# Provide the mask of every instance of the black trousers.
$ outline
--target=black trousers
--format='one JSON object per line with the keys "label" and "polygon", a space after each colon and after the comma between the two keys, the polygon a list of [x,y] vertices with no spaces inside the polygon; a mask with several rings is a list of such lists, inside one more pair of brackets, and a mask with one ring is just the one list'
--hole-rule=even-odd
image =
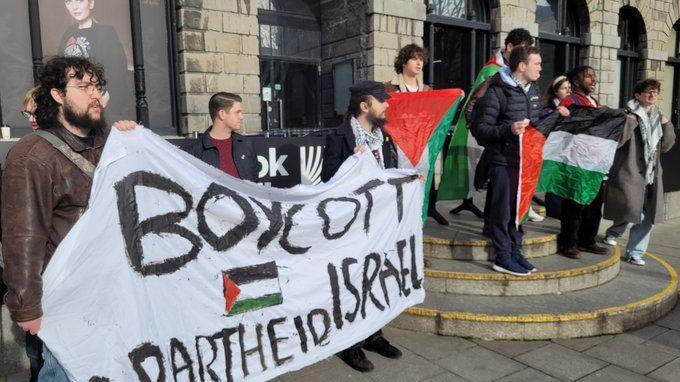
{"label": "black trousers", "polygon": [[516,211],[516,201],[519,178],[519,168],[513,167],[490,164],[488,169],[490,181],[487,193],[487,205],[485,208],[485,215],[488,220],[487,232],[491,238],[497,257],[500,258],[521,253],[523,235],[523,231],[521,227],[517,227],[515,223]]}
{"label": "black trousers", "polygon": [[593,201],[588,205],[582,205],[568,199],[563,199],[561,207],[561,230],[558,236],[558,250],[565,250],[581,246],[587,246],[595,244],[595,240],[597,235],[602,216],[603,194],[604,186],[601,185],[599,192]]}
{"label": "black trousers", "polygon": [[364,340],[358,342],[345,350],[344,351],[354,350],[359,349],[361,349],[365,343],[370,342],[378,338],[383,336],[382,331],[381,329],[371,335]]}

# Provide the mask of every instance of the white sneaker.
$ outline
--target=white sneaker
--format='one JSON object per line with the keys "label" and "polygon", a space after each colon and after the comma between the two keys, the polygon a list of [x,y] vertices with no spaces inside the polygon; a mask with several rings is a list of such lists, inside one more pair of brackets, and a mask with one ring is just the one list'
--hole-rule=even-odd
{"label": "white sneaker", "polygon": [[644,266],[646,264],[644,260],[640,258],[636,258],[630,257],[631,258],[627,258],[626,261],[632,264],[640,266]]}
{"label": "white sneaker", "polygon": [[615,238],[610,236],[606,236],[603,240],[603,243],[610,246],[615,246],[618,244],[616,239]]}
{"label": "white sneaker", "polygon": [[530,208],[528,212],[528,220],[534,222],[540,222],[544,221],[545,218],[539,214],[534,211],[533,208]]}

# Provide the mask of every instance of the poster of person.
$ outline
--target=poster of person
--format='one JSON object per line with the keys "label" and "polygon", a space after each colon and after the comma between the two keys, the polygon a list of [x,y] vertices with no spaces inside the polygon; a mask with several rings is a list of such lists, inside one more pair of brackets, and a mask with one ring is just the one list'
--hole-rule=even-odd
{"label": "poster of person", "polygon": [[129,7],[129,2],[125,0],[39,0],[39,6],[44,58],[55,55],[76,56],[87,58],[103,66],[108,83],[103,97],[107,122],[123,119],[135,119],[135,100],[133,78],[132,47]]}

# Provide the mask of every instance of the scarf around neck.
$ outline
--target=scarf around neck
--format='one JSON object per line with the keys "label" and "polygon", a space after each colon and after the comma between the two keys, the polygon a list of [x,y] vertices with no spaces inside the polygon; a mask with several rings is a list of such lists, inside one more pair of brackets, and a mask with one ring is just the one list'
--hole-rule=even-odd
{"label": "scarf around neck", "polygon": [[638,124],[643,142],[644,157],[646,166],[645,178],[648,185],[653,184],[655,179],[655,169],[658,146],[663,134],[660,120],[661,116],[658,108],[655,104],[651,107],[649,115],[644,109],[637,100],[633,99],[628,102],[627,106],[638,118]]}
{"label": "scarf around neck", "polygon": [[366,132],[355,117],[352,117],[350,122],[355,138],[356,146],[364,145],[371,151],[382,168],[385,168],[382,152],[382,147],[384,139],[381,128],[374,128],[370,133]]}

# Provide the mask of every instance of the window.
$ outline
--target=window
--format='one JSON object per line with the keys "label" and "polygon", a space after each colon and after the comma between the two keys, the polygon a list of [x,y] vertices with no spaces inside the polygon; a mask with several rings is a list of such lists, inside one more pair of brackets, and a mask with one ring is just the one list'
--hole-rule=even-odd
{"label": "window", "polygon": [[[660,111],[671,118],[676,130],[676,135],[680,135],[680,20],[678,20],[671,32],[670,38],[668,42],[668,55],[669,55],[664,73],[664,79],[662,89],[662,95],[663,103]],[[680,146],[676,140],[676,144],[670,151],[661,155],[662,165],[665,170],[663,173],[665,192],[680,191],[680,171],[674,170],[680,162]]]}
{"label": "window", "polygon": [[539,26],[538,45],[542,52],[543,68],[539,83],[540,89],[546,89],[551,83],[554,78],[568,71],[579,63],[582,46],[580,38],[581,32],[587,30],[589,22],[586,3],[581,0],[536,0],[536,21]]}
{"label": "window", "polygon": [[321,88],[320,73],[321,51],[321,30],[319,20],[319,1],[307,0],[259,0],[258,20],[260,28],[260,80],[263,94],[272,94],[261,101],[262,131],[284,130],[288,133],[301,133],[319,128],[321,124]]}
{"label": "window", "polygon": [[[153,0],[134,2],[123,0],[110,0],[106,2],[91,2],[84,15],[71,6],[76,2],[44,0],[13,0],[5,4],[0,19],[0,62],[6,74],[0,78],[0,89],[1,123],[12,126],[12,137],[19,137],[31,131],[28,122],[19,114],[25,92],[34,84],[34,74],[32,68],[39,68],[44,58],[59,55],[87,57],[104,66],[110,100],[105,111],[107,121],[112,122],[122,118],[139,120],[158,133],[165,135],[177,135],[178,122],[176,88],[176,78],[173,69],[176,58],[173,27],[175,11],[174,0]],[[146,80],[135,89],[135,70],[144,75],[137,78]],[[133,39],[132,28],[138,28],[141,32]],[[97,33],[93,32],[93,24],[98,24]],[[139,110],[141,118],[136,117]]]}
{"label": "window", "polygon": [[643,48],[641,45],[641,36],[645,35],[646,31],[644,23],[638,11],[634,7],[625,6],[620,9],[619,18],[618,32],[620,39],[620,47],[618,51],[618,61],[620,68],[619,106],[623,107],[628,100],[632,97],[632,90],[635,84],[640,78],[640,65],[641,57],[640,53]]}
{"label": "window", "polygon": [[448,88],[461,88],[468,92],[478,72],[491,55],[490,12],[489,4],[484,0],[431,0],[426,2],[427,12],[424,41],[430,55],[424,75],[425,81],[437,89]]}

